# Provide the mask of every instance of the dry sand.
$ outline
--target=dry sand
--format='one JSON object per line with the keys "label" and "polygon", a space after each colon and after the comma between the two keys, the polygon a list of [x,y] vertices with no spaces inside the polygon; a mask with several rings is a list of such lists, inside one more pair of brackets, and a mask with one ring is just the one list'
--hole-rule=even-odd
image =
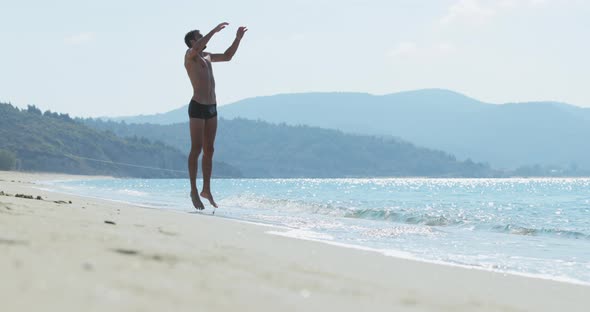
{"label": "dry sand", "polygon": [[43,200],[17,198],[13,196],[0,196],[0,311],[360,311],[587,311],[590,304],[590,287],[532,278],[397,259],[374,253],[268,234],[270,228],[199,214],[146,209],[124,204],[40,191],[34,181],[89,177],[8,172],[0,172],[0,190],[10,194],[20,193],[42,196]]}

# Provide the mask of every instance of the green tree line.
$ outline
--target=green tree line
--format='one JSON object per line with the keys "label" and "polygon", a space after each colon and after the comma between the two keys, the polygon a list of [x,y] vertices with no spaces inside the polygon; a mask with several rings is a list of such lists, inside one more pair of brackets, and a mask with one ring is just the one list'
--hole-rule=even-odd
{"label": "green tree line", "polygon": [[[111,132],[98,131],[87,126],[78,120],[73,119],[67,114],[61,114],[48,111],[42,113],[35,105],[22,110],[9,104],[0,103],[0,149],[4,151],[0,156],[0,160],[6,169],[16,169],[28,171],[58,172],[74,174],[92,174],[150,178],[184,178],[188,176],[186,153],[161,142],[155,142],[140,136],[125,138],[120,137]],[[240,171],[228,164],[220,163],[216,174],[220,176],[241,176]]]}
{"label": "green tree line", "polygon": [[[452,155],[439,151],[419,147],[398,138],[347,134],[340,131],[306,126],[293,126],[242,119],[227,120],[220,117],[216,142],[215,158],[234,165],[247,177],[389,177],[412,176],[449,177],[484,177],[497,176],[499,173],[491,169],[488,165],[471,161],[459,161]],[[84,123],[91,127],[126,137],[135,136],[165,142],[187,153],[190,147],[188,122],[168,125],[142,124],[127,124],[123,122],[104,121],[95,119],[85,119]]]}

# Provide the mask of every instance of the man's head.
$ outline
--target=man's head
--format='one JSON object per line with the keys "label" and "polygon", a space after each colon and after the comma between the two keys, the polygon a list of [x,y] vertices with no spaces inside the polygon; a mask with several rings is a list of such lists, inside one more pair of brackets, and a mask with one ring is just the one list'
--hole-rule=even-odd
{"label": "man's head", "polygon": [[191,30],[193,31],[189,31],[185,36],[184,40],[186,45],[190,48],[192,48],[193,42],[203,37],[199,30]]}

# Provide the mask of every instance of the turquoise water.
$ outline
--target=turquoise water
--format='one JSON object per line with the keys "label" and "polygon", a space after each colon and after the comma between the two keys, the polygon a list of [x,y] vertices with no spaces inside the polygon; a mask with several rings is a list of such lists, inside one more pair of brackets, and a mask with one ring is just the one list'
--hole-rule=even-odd
{"label": "turquoise water", "polygon": [[[286,229],[286,235],[375,250],[388,255],[441,263],[535,276],[590,285],[590,179],[217,179],[212,182],[212,188],[219,205],[215,216],[278,226]],[[52,182],[48,186],[55,190],[81,195],[128,202],[147,206],[188,212],[193,211],[188,194],[189,185],[187,180],[110,179],[102,180]]]}

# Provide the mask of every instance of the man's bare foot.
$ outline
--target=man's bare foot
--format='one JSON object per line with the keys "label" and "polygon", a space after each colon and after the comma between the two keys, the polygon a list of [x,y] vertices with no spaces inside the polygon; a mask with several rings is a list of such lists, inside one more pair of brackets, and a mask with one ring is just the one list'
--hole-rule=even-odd
{"label": "man's bare foot", "polygon": [[200,196],[208,200],[213,207],[218,208],[218,207],[213,198],[212,194],[208,191],[203,190],[200,194]]}
{"label": "man's bare foot", "polygon": [[191,197],[193,205],[197,210],[202,210],[205,208],[204,205],[198,196],[196,191],[194,192],[191,191]]}

